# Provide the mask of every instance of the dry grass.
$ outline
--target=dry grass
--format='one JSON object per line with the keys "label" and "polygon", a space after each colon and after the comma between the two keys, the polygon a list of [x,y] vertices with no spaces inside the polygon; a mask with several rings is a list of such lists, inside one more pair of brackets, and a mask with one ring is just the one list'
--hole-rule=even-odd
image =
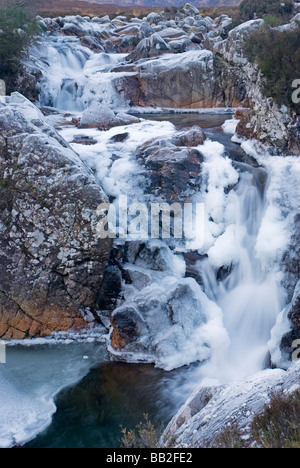
{"label": "dry grass", "polygon": [[300,448],[300,391],[296,391],[295,393],[286,395],[281,393],[274,394],[271,399],[269,404],[265,406],[264,411],[255,417],[252,424],[252,433],[253,437],[259,445],[265,448]]}
{"label": "dry grass", "polygon": [[[32,16],[39,15],[43,17],[53,17],[71,15],[77,15],[94,17],[95,16],[103,16],[108,15],[112,18],[119,15],[123,15],[131,17],[142,17],[154,11],[159,12],[164,10],[168,6],[167,2],[161,1],[162,6],[134,6],[117,5],[112,3],[102,4],[85,1],[73,0],[24,0]],[[201,15],[206,16],[216,17],[223,13],[233,17],[235,17],[239,10],[237,6],[218,6],[216,7],[204,7],[199,9]],[[0,0],[0,7],[12,2],[13,3],[23,2],[23,0]],[[182,5],[186,2],[183,0]],[[236,0],[232,0],[233,4]]]}
{"label": "dry grass", "polygon": [[[27,8],[30,12],[32,16],[39,15],[43,17],[54,17],[70,15],[95,16],[103,16],[107,15],[114,17],[119,15],[136,16],[143,16],[153,11],[160,11],[164,8],[146,7],[131,7],[109,4],[99,4],[73,0],[25,0],[27,4]],[[4,5],[7,0],[0,0],[0,7]]]}

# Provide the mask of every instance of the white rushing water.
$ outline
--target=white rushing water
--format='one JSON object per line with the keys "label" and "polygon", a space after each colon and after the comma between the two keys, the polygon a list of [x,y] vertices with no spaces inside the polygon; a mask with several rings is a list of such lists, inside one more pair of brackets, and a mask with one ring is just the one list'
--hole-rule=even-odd
{"label": "white rushing water", "polygon": [[[277,317],[285,304],[285,298],[278,263],[291,234],[288,221],[299,205],[299,162],[294,158],[263,157],[260,162],[268,169],[245,167],[237,168],[226,154],[224,146],[208,139],[199,149],[204,156],[201,190],[191,196],[192,201],[205,203],[205,237],[203,246],[192,240],[185,246],[171,251],[165,241],[149,241],[149,251],[157,251],[167,266],[159,273],[144,263],[124,266],[134,279],[133,284],[124,287],[124,301],[119,307],[130,307],[136,310],[151,332],[142,337],[142,344],[149,347],[147,352],[132,348],[126,357],[132,361],[149,361],[168,370],[199,361],[204,363],[194,373],[189,372],[190,389],[202,379],[215,379],[224,383],[260,370],[265,366],[268,358],[268,343]],[[106,358],[103,348],[87,344],[72,344],[43,348],[10,348],[7,365],[0,365],[0,446],[10,446],[23,443],[33,437],[49,424],[55,410],[54,397],[60,389],[77,381],[85,375],[93,363]],[[34,49],[37,65],[45,75],[41,85],[40,105],[52,106],[63,112],[81,113],[92,101],[99,101],[115,110],[127,107],[111,83],[122,74],[109,72],[125,55],[94,53],[81,45],[77,38],[58,36]],[[60,131],[62,136],[94,171],[107,194],[117,200],[120,195],[126,194],[130,200],[142,201],[144,196],[144,168],[137,162],[135,154],[137,147],[155,137],[169,138],[176,130],[170,122],[142,121],[133,125],[115,128],[105,132],[94,129],[82,130],[69,125]],[[182,254],[190,250],[198,250],[205,259],[198,263],[198,270],[203,280],[203,286],[191,278],[185,278],[185,266]],[[74,137],[83,135],[94,138],[96,144],[89,146],[73,143]],[[128,132],[126,142],[113,141],[112,136]],[[223,128],[227,132],[233,132],[237,122],[231,121]],[[173,323],[168,319],[167,306],[171,301],[173,310]],[[252,146],[245,144],[245,150],[251,152]],[[85,355],[94,356],[88,360],[83,359]],[[265,178],[266,184],[259,182]]]}
{"label": "white rushing water", "polygon": [[32,48],[32,56],[35,60],[36,64],[43,74],[43,78],[40,85],[40,105],[53,107],[63,112],[81,112],[93,102],[100,102],[114,109],[128,107],[117,92],[113,84],[115,80],[125,75],[129,75],[133,73],[109,73],[115,66],[125,58],[127,54],[99,53],[94,53],[86,47],[82,46],[78,38],[73,37],[55,36]]}

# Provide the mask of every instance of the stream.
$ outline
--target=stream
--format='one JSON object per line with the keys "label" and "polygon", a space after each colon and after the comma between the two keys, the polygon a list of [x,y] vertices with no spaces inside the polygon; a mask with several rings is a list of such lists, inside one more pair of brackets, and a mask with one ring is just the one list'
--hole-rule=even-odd
{"label": "stream", "polygon": [[[176,131],[198,125],[203,128],[207,139],[199,148],[203,156],[202,186],[191,195],[191,200],[205,204],[205,242],[200,245],[192,241],[184,247],[169,248],[166,242],[149,240],[149,249],[158,249],[167,264],[165,271],[157,271],[146,264],[124,266],[134,275],[147,278],[147,284],[141,289],[137,284],[125,285],[123,307],[131,307],[135,303],[145,315],[151,336],[147,336],[149,350],[133,349],[128,354],[108,353],[105,341],[87,337],[85,341],[33,341],[30,346],[8,346],[7,363],[0,366],[0,397],[2,414],[0,418],[0,446],[52,447],[59,448],[95,447],[116,448],[120,446],[121,426],[131,430],[141,421],[145,412],[157,429],[162,430],[200,382],[217,382],[223,384],[243,377],[267,367],[270,359],[268,345],[275,322],[286,301],[277,260],[288,239],[288,223],[281,210],[283,197],[290,213],[298,196],[289,193],[289,180],[280,192],[278,182],[283,172],[292,174],[293,161],[279,157],[271,172],[257,162],[254,156],[232,141],[232,134],[224,131],[223,123],[232,119],[232,113],[219,113],[216,109],[211,113],[142,113],[142,122],[101,132],[97,129],[80,129],[71,124],[58,127],[58,131],[92,169],[107,195],[113,199],[126,194],[131,201],[144,199],[144,177],[142,168],[134,156],[137,147],[153,138],[170,138]],[[77,40],[60,36],[52,39],[39,55],[38,65],[46,77],[42,84],[40,105],[54,107],[62,114],[68,112],[77,115],[97,97],[116,111],[126,107],[112,87],[112,70],[125,56],[121,54],[95,54],[79,44]],[[203,281],[199,284],[192,278],[185,278],[184,254],[197,251],[201,259],[194,265]],[[171,300],[176,322],[171,324],[165,308]],[[111,138],[123,132],[129,133],[125,144]],[[93,139],[94,144],[87,146],[77,143],[82,136]],[[269,232],[280,233],[272,237]]]}

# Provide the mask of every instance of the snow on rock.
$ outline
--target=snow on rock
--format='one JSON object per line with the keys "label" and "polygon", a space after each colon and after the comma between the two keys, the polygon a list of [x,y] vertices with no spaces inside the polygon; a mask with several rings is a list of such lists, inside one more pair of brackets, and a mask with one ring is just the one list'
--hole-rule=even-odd
{"label": "snow on rock", "polygon": [[164,447],[170,443],[174,446],[185,447],[209,447],[213,445],[216,438],[227,427],[236,421],[245,439],[249,434],[249,426],[254,416],[263,410],[264,405],[268,402],[271,394],[277,391],[290,391],[300,384],[300,363],[291,366],[287,372],[281,369],[269,369],[261,371],[244,379],[233,382],[224,388],[214,386],[210,388],[203,384],[191,397],[169,424],[161,437],[160,445]]}
{"label": "snow on rock", "polygon": [[83,111],[80,123],[80,128],[104,128],[108,127],[113,120],[115,116],[114,112],[108,107],[98,102],[93,102],[88,108]]}

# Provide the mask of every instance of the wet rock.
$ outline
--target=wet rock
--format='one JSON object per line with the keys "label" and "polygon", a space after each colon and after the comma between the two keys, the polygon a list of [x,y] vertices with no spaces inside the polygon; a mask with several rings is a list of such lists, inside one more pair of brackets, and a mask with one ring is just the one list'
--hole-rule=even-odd
{"label": "wet rock", "polygon": [[136,341],[140,336],[144,334],[145,324],[140,315],[138,311],[135,307],[131,307],[123,306],[114,311],[111,317],[111,322],[113,329],[111,336],[111,346],[117,350],[121,350],[131,343]]}
{"label": "wet rock", "polygon": [[199,127],[192,127],[194,128],[186,132],[180,132],[169,140],[164,140],[158,139],[151,142],[138,149],[138,157],[144,164],[146,168],[146,177],[148,177],[148,192],[160,197],[169,203],[187,200],[197,184],[200,184],[203,158],[201,152],[194,148],[188,148],[191,146],[197,146],[203,143],[205,137],[202,131]]}
{"label": "wet rock", "polygon": [[127,141],[125,140],[129,137],[129,133],[127,132],[119,134],[113,136],[110,140],[114,142],[122,142]]}
{"label": "wet rock", "polygon": [[97,299],[111,247],[111,241],[98,239],[96,231],[98,221],[97,208],[106,198],[91,172],[49,124],[35,106],[20,95],[14,94],[0,110],[1,143],[0,148],[0,281],[1,285],[0,302],[0,335],[2,339],[44,336],[56,331],[92,326],[90,320],[86,323],[86,317],[90,317],[90,311],[96,307]]}
{"label": "wet rock", "polygon": [[178,132],[172,139],[172,143],[176,146],[196,147],[197,146],[202,145],[206,139],[206,137],[202,129],[198,126],[193,126],[192,128],[186,131]]}

